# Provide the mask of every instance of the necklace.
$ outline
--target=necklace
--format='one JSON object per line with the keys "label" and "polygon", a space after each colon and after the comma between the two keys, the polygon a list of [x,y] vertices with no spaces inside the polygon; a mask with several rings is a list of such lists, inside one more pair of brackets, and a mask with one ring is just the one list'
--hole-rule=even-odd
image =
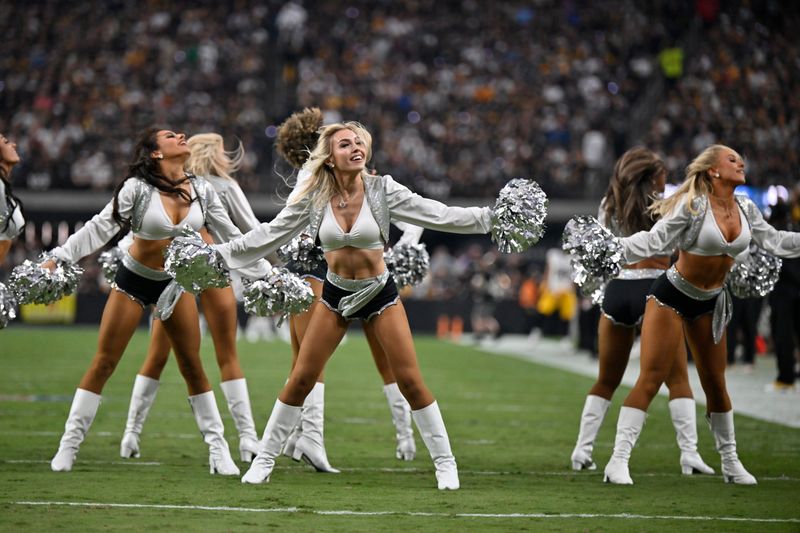
{"label": "necklace", "polygon": [[341,198],[340,199],[337,205],[340,209],[342,209],[346,208],[350,200],[350,195],[345,196],[345,195],[344,191],[340,191],[337,195]]}
{"label": "necklace", "polygon": [[722,211],[722,213],[727,220],[733,217],[735,206],[730,207],[723,205],[719,205],[719,204],[715,206],[712,201],[712,208],[716,207],[715,211]]}

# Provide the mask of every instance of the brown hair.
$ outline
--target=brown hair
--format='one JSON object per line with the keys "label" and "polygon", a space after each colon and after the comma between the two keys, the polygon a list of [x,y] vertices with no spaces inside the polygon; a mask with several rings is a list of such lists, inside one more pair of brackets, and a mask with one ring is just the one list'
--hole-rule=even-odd
{"label": "brown hair", "polygon": [[667,172],[665,164],[655,152],[643,147],[636,147],[625,152],[616,162],[604,200],[606,219],[610,222],[614,222],[619,229],[627,235],[650,229],[658,217],[654,217],[648,209],[655,198],[654,186],[656,178]]}

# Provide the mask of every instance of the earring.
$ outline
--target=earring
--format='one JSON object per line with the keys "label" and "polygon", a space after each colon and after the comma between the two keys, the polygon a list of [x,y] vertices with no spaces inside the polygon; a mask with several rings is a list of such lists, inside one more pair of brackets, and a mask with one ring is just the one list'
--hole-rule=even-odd
{"label": "earring", "polygon": [[720,176],[719,172],[718,172],[713,175],[717,178],[721,177]]}
{"label": "earring", "polygon": [[332,163],[327,163],[326,165],[331,169],[335,168],[335,165]]}
{"label": "earring", "polygon": [[159,155],[155,156],[156,159],[163,159],[163,154],[157,154]]}

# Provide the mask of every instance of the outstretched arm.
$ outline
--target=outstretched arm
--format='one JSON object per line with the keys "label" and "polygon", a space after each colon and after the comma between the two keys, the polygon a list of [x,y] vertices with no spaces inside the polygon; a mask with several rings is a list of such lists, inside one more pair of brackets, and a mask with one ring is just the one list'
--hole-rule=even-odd
{"label": "outstretched arm", "polygon": [[226,266],[231,269],[239,269],[249,266],[273,252],[303,231],[309,222],[310,205],[308,199],[287,206],[269,223],[262,223],[257,227],[241,236],[222,244],[214,245]]}
{"label": "outstretched arm", "polygon": [[[113,201],[110,201],[100,213],[96,215],[81,228],[70,236],[62,246],[54,248],[52,252],[56,257],[73,263],[98,250],[103,246],[120,231],[121,227],[113,217]],[[124,218],[130,218],[135,198],[136,179],[128,179],[119,193],[118,202],[120,215]]]}
{"label": "outstretched arm", "polygon": [[489,233],[491,229],[491,211],[489,207],[456,207],[448,206],[440,202],[422,197],[395,181],[389,176],[383,176],[383,180],[388,206],[393,220],[404,222],[430,229],[453,233]]}

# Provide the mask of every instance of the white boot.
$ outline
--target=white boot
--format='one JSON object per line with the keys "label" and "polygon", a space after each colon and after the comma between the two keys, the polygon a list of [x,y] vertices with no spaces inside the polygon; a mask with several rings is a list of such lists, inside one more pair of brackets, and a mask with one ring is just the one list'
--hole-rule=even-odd
{"label": "white boot", "polygon": [[611,459],[604,470],[604,482],[633,485],[629,472],[628,463],[632,449],[636,442],[643,427],[647,415],[645,411],[629,407],[622,406],[620,412],[615,440],[615,444]]}
{"label": "white boot", "polygon": [[140,458],[140,435],[148,413],[155,399],[160,381],[141,375],[137,374],[131,395],[127,421],[120,447],[120,456],[124,458]]}
{"label": "white boot", "polygon": [[731,483],[746,485],[753,485],[757,484],[757,479],[745,470],[737,455],[733,415],[733,410],[723,413],[710,413],[707,417],[711,430],[714,436],[717,450],[721,456],[721,467],[723,478],[726,483]]}
{"label": "white boot", "polygon": [[597,467],[592,458],[593,446],[595,440],[611,402],[599,396],[589,394],[586,398],[584,407],[582,412],[578,438],[576,444],[571,456],[572,469],[577,471],[586,469],[595,471]]}
{"label": "white boot", "polygon": [[[294,454],[295,448],[296,443],[299,438],[301,434],[301,428],[302,424],[298,423],[291,431],[288,436],[281,452],[285,456],[292,458]],[[288,378],[286,382],[288,384]]]}
{"label": "white boot", "polygon": [[216,402],[214,392],[210,391],[205,393],[192,396],[188,398],[196,420],[197,425],[204,440],[209,445],[209,466],[211,475],[215,473],[227,476],[237,476],[241,473],[231,457],[228,445],[224,437],[224,428]]}
{"label": "white boot", "polygon": [[288,457],[293,457],[296,443],[301,435],[301,423],[298,423],[292,430],[286,440],[285,444],[281,453]]}
{"label": "white boot", "polygon": [[276,400],[259,445],[259,452],[253,460],[249,469],[241,479],[242,483],[257,484],[268,482],[278,456],[291,430],[299,423],[302,409],[300,406],[293,406],[285,404],[279,400]]}
{"label": "white boot", "polygon": [[396,458],[406,461],[411,461],[415,458],[416,450],[416,446],[414,440],[410,405],[400,391],[397,383],[392,383],[384,386],[383,389],[389,405],[396,432],[397,447],[396,448]]}
{"label": "white boot", "polygon": [[296,442],[292,456],[295,461],[303,460],[319,472],[332,473],[340,473],[338,469],[333,468],[329,463],[324,445],[323,433],[324,429],[324,383],[318,381],[306,398],[302,407],[302,411],[300,435]]}
{"label": "white boot", "polygon": [[239,435],[239,448],[241,461],[250,462],[258,452],[258,439],[254,424],[246,378],[225,381],[220,383],[223,392],[230,412]]}
{"label": "white boot", "polygon": [[436,470],[436,476],[439,490],[457,490],[460,486],[456,461],[452,453],[448,436],[438,404],[435,400],[430,406],[412,412],[412,416],[417,426],[421,436],[433,460]]}
{"label": "white boot", "polygon": [[682,474],[691,476],[694,472],[713,475],[715,471],[705,463],[697,450],[698,437],[696,423],[696,405],[693,398],[675,398],[668,403],[672,421],[676,432],[676,438],[680,451],[680,462]]}
{"label": "white boot", "polygon": [[60,442],[58,451],[51,461],[51,470],[56,471],[70,471],[73,465],[80,446],[84,439],[94,419],[102,396],[92,392],[78,388],[74,395],[68,418],[65,424],[65,430]]}

